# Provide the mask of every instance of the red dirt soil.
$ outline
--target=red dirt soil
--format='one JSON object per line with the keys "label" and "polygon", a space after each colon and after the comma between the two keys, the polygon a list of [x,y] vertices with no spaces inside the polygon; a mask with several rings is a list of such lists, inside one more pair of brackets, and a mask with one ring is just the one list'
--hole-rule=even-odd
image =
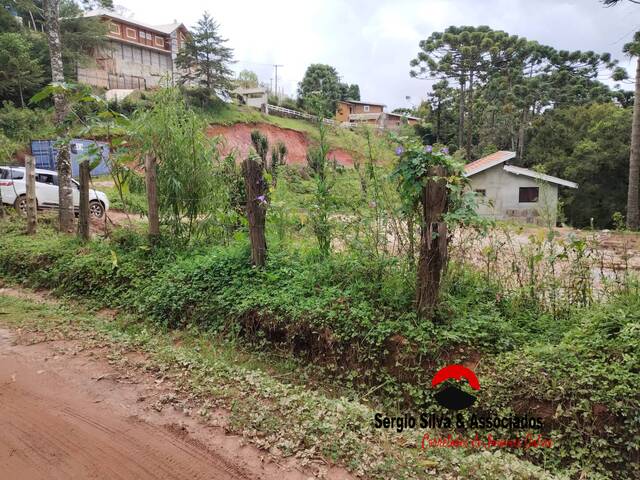
{"label": "red dirt soil", "polygon": [[[317,470],[299,465],[294,458],[272,460],[269,454],[245,443],[242,437],[228,434],[225,427],[229,413],[220,409],[212,411],[212,420],[204,423],[194,414],[188,415],[178,406],[184,401],[172,381],[163,377],[159,380],[152,370],[147,371],[145,354],[133,350],[127,353],[126,363],[110,361],[109,350],[98,343],[92,347],[82,340],[42,339],[40,334],[11,330],[0,326],[0,479],[28,480],[85,479],[136,480],[304,480],[316,477]],[[34,302],[50,302],[42,295],[0,287],[0,294],[28,299]],[[327,480],[347,480],[353,478],[341,468],[331,467],[326,473]],[[175,399],[158,409],[164,398],[175,398]]]}
{"label": "red dirt soil", "polygon": [[[287,147],[288,153],[286,159],[287,164],[305,165],[307,149],[312,143],[305,133],[291,129],[281,128],[274,125],[263,123],[251,124],[240,123],[232,125],[210,125],[207,129],[208,137],[219,136],[225,138],[220,150],[224,156],[236,149],[239,153],[238,160],[245,159],[252,145],[250,136],[252,131],[257,129],[266,136],[271,146],[280,141],[284,142]],[[329,158],[335,158],[339,164],[346,166],[353,166],[352,155],[348,151],[338,148],[330,150]]]}

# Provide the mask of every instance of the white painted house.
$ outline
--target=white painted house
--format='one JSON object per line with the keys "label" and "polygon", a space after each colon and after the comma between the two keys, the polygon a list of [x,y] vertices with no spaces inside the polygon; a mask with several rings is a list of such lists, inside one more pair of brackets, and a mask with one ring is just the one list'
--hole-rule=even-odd
{"label": "white painted house", "polygon": [[250,106],[255,108],[262,109],[268,102],[268,94],[266,89],[262,87],[253,87],[247,88],[239,87],[232,92],[239,100],[240,104]]}
{"label": "white painted house", "polygon": [[472,189],[480,195],[479,213],[484,216],[500,220],[515,220],[528,223],[549,224],[555,225],[557,220],[558,200],[558,187],[578,188],[577,184],[573,182],[537,172],[526,168],[510,165],[509,161],[515,158],[515,152],[505,151],[499,151],[465,165],[465,176],[469,178]]}

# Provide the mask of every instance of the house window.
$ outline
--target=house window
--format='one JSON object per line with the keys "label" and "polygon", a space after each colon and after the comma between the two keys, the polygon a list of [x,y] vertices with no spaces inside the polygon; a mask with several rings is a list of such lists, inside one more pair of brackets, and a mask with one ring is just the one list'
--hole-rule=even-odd
{"label": "house window", "polygon": [[114,34],[119,35],[121,34],[120,27],[120,25],[116,23],[111,22],[109,26],[109,28],[110,32]]}
{"label": "house window", "polygon": [[486,189],[475,189],[474,192],[479,196],[486,197]]}
{"label": "house window", "polygon": [[158,47],[164,48],[164,39],[161,37],[155,36],[155,45]]}
{"label": "house window", "polygon": [[137,38],[136,34],[136,30],[132,28],[127,27],[126,30],[126,34],[127,38],[135,39]]}
{"label": "house window", "polygon": [[364,105],[363,108],[364,112],[369,112],[370,110],[370,106],[368,105]]}
{"label": "house window", "polygon": [[534,203],[538,202],[539,194],[539,187],[519,187],[519,203]]}

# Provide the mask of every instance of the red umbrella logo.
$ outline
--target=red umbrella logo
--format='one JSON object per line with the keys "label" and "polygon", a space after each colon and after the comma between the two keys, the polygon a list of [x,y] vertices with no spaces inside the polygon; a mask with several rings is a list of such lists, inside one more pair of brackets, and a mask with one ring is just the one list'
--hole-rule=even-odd
{"label": "red umbrella logo", "polygon": [[[449,386],[437,392],[434,396],[437,402],[444,407],[453,410],[459,410],[470,407],[475,401],[476,397],[465,392],[455,386]],[[451,379],[460,380],[465,379],[474,390],[480,390],[480,384],[476,375],[471,369],[458,364],[453,364],[440,369],[434,376],[432,380],[432,387],[435,388],[446,380]]]}

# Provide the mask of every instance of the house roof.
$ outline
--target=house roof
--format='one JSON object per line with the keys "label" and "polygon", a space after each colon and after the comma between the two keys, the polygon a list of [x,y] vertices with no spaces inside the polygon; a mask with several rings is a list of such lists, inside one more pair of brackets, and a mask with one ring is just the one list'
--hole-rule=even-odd
{"label": "house roof", "polygon": [[537,172],[526,168],[509,165],[505,165],[503,169],[508,172],[517,175],[521,175],[545,181],[572,188],[578,188],[578,183],[573,182],[549,175]]}
{"label": "house roof", "polygon": [[508,160],[515,158],[516,154],[515,152],[507,151],[498,151],[491,154],[469,163],[464,166],[465,176],[471,176]]}
{"label": "house roof", "polygon": [[[498,151],[467,164],[464,168],[466,178],[473,175],[515,158],[516,153],[509,151]],[[503,165],[504,171],[517,175],[521,175],[572,188],[578,188],[578,184],[573,182],[549,175],[537,172],[526,168],[509,165]]]}
{"label": "house roof", "polygon": [[114,19],[124,23],[140,27],[167,35],[180,28],[187,30],[183,23],[176,22],[168,24],[158,25],[150,25],[132,18],[129,18],[112,11],[100,8],[94,10],[88,11],[84,13],[84,17],[106,17]]}
{"label": "house roof", "polygon": [[371,102],[359,101],[348,99],[344,100],[340,100],[340,102],[347,103],[358,104],[365,105],[369,105],[385,107],[387,106],[384,104]]}

